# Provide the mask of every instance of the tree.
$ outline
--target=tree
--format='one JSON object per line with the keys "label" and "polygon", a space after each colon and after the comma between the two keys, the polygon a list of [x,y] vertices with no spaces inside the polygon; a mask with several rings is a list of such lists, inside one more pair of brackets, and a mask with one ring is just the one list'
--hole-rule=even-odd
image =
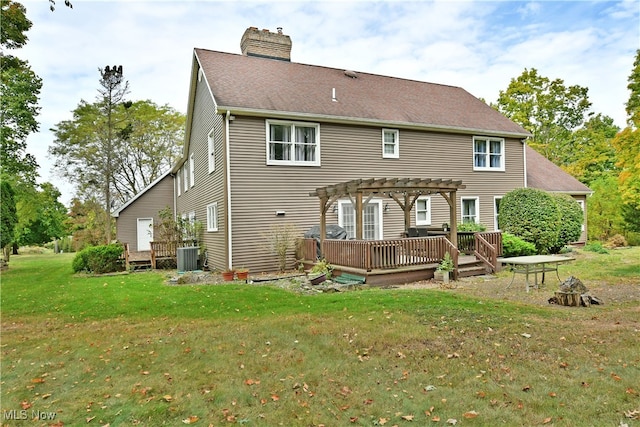
{"label": "tree", "polygon": [[72,234],[74,250],[78,251],[88,246],[94,246],[102,244],[104,240],[105,217],[102,205],[94,198],[90,197],[83,201],[76,197],[72,201],[66,225],[68,231]]}
{"label": "tree", "polygon": [[0,247],[3,251],[3,261],[7,262],[9,258],[8,247],[14,239],[14,231],[17,221],[16,208],[13,189],[10,183],[5,180],[0,180]]}
{"label": "tree", "polygon": [[626,104],[626,109],[629,124],[637,128],[640,128],[640,49],[637,49],[632,71],[632,72],[628,79],[629,84],[627,86],[631,93],[628,101]]}
{"label": "tree", "polygon": [[573,133],[571,145],[573,149],[568,158],[568,162],[564,169],[580,181],[587,184],[603,176],[617,175],[619,171],[617,165],[617,152],[612,142],[620,129],[614,123],[612,118],[601,114],[593,116],[579,129]]}
{"label": "tree", "polygon": [[531,146],[557,165],[568,165],[573,148],[570,143],[572,131],[584,123],[585,115],[591,104],[588,99],[588,89],[580,86],[565,86],[564,81],[560,79],[551,80],[538,74],[536,69],[525,69],[520,77],[512,79],[506,91],[500,91],[497,104],[493,107],[532,133]]}
{"label": "tree", "polygon": [[[124,94],[114,81],[103,79],[99,101],[91,104],[83,100],[73,112],[73,119],[59,122],[54,129],[55,140],[48,152],[56,159],[55,167],[66,178],[77,185],[78,195],[85,198],[98,197],[103,201],[103,212],[108,213],[115,206],[121,205],[154,181],[170,168],[180,154],[185,117],[168,106],[159,107],[151,101],[123,102]],[[108,223],[105,218],[105,228]]]}
{"label": "tree", "polygon": [[[0,113],[0,172],[5,178],[11,177],[12,181],[26,180],[34,184],[38,166],[34,157],[26,152],[26,139],[29,134],[37,131],[39,126],[36,117],[40,109],[38,104],[42,81],[30,68],[27,62],[21,60],[11,55],[1,55],[0,60]],[[25,33],[31,28],[32,24],[26,17],[26,9],[21,4],[8,0],[2,0],[0,10],[0,41],[3,48],[14,49],[24,46],[28,39]]]}
{"label": "tree", "polygon": [[606,240],[616,234],[623,234],[625,223],[620,207],[623,206],[616,176],[604,176],[597,179],[590,184],[590,188],[595,192],[590,198],[589,196],[587,213],[588,221],[588,238],[592,240]]}
{"label": "tree", "polygon": [[57,188],[51,183],[44,183],[39,185],[40,189],[32,192],[24,192],[17,197],[17,206],[20,213],[15,235],[15,240],[18,245],[41,245],[63,237],[68,234],[65,224],[67,217],[67,210],[63,204],[58,201],[61,194]]}

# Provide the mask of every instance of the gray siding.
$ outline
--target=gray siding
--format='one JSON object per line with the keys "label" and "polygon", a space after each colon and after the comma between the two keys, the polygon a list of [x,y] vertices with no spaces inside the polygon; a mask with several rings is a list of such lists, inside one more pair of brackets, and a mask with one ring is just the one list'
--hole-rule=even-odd
{"label": "gray siding", "polygon": [[[190,138],[188,142],[189,149],[185,166],[189,167],[189,156],[194,153],[195,167],[194,175],[195,185],[186,191],[182,188],[176,200],[176,212],[178,216],[194,211],[197,220],[203,224],[202,242],[208,253],[209,268],[225,268],[227,264],[227,220],[225,191],[226,187],[225,178],[225,150],[224,137],[225,133],[223,117],[215,114],[215,106],[206,85],[203,81],[197,81]],[[213,232],[207,231],[207,205],[218,202],[218,231]],[[208,134],[215,126],[215,169],[213,173],[209,173],[208,159]]]}
{"label": "gray siding", "polygon": [[[320,123],[321,167],[291,166],[266,166],[265,119],[237,116],[230,126],[231,193],[233,242],[233,266],[248,265],[255,271],[272,270],[277,266],[275,258],[267,254],[261,247],[264,240],[260,235],[272,224],[294,223],[299,229],[301,234],[313,225],[319,223],[319,200],[307,194],[318,187],[358,178],[401,177],[437,178],[461,180],[468,188],[458,193],[458,204],[461,197],[480,197],[480,221],[492,231],[494,220],[494,196],[501,196],[512,189],[524,186],[524,160],[522,143],[516,139],[505,140],[506,172],[473,172],[473,154],[472,135],[458,135],[400,129],[400,159],[382,159],[381,127],[352,126]],[[391,210],[383,215],[384,238],[398,238],[404,231],[402,212],[392,199],[387,199]],[[439,225],[449,221],[449,210],[445,200],[440,195],[432,195],[432,224]],[[328,220],[337,223],[337,214],[329,213]],[[285,217],[275,217],[278,210],[286,211]]]}
{"label": "gray siding", "polygon": [[137,251],[137,218],[153,218],[154,225],[159,224],[159,219],[158,212],[168,207],[173,211],[173,177],[170,175],[167,176],[145,192],[141,196],[122,211],[116,219],[116,237],[119,242],[128,243],[131,251]]}

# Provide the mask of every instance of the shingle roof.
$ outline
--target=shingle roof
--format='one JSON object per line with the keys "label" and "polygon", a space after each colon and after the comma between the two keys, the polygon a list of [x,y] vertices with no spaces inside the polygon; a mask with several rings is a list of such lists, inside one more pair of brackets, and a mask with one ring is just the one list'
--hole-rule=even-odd
{"label": "shingle roof", "polygon": [[529,187],[551,192],[559,192],[571,194],[587,194],[592,193],[592,190],[539,153],[527,145],[526,150],[527,186]]}
{"label": "shingle roof", "polygon": [[[195,54],[213,94],[219,110],[254,112],[277,112],[335,120],[343,120],[414,126],[436,129],[519,137],[523,138],[529,135],[527,131],[463,89],[458,87],[358,72],[356,78],[346,75],[344,70],[200,49],[195,49]],[[331,100],[335,89],[336,101]]]}

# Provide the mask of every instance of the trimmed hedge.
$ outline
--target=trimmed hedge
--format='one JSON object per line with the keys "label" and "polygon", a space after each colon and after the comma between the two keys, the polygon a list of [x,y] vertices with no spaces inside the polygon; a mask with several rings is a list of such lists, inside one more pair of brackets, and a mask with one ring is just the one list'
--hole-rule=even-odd
{"label": "trimmed hedge", "polygon": [[74,272],[87,272],[97,274],[109,273],[123,270],[124,266],[120,258],[124,250],[123,246],[119,244],[109,244],[111,245],[94,246],[88,247],[77,253],[73,260],[72,265]]}
{"label": "trimmed hedge", "polygon": [[537,254],[535,245],[509,233],[503,233],[503,257],[509,257],[535,255]]}
{"label": "trimmed hedge", "polygon": [[580,237],[583,220],[583,213],[579,204],[572,197],[565,195],[554,195],[537,189],[524,188],[514,190],[506,194],[501,200],[499,213],[500,229],[535,245],[537,253],[556,253],[569,243],[576,240]]}

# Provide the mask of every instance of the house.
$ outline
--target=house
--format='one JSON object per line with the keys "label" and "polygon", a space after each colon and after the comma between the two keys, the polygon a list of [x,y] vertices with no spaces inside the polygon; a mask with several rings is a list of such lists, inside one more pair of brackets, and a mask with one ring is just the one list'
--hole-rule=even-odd
{"label": "house", "polygon": [[[242,55],[201,49],[194,49],[183,158],[171,171],[175,174],[176,214],[204,223],[203,239],[210,267],[246,266],[255,271],[268,271],[277,268],[276,258],[264,250],[264,233],[271,225],[294,224],[301,234],[319,222],[319,201],[309,194],[318,188],[356,179],[378,177],[418,177],[461,181],[466,188],[458,192],[459,222],[469,221],[482,222],[491,230],[495,229],[497,199],[509,191],[526,185],[525,144],[528,132],[461,88],[360,72],[291,62],[291,39],[280,30],[274,32],[248,27],[241,39]],[[400,238],[405,231],[404,215],[389,198],[374,197],[367,202],[364,215],[364,239]],[[416,200],[411,225],[440,225],[450,222],[450,207],[440,195],[427,195]],[[351,236],[355,236],[354,210],[349,197],[335,201],[336,208],[327,213],[328,222],[342,225]]]}
{"label": "house", "polygon": [[116,240],[129,244],[129,250],[133,252],[150,251],[150,243],[154,238],[154,226],[160,222],[159,212],[167,208],[173,213],[174,202],[173,198],[174,190],[174,177],[167,171],[112,214],[116,219]]}
{"label": "house", "polygon": [[[404,236],[408,225],[441,227],[445,223],[477,222],[485,224],[490,232],[497,229],[497,207],[502,196],[513,189],[525,187],[529,183],[526,139],[531,134],[461,88],[348,70],[291,62],[292,40],[279,29],[275,32],[249,27],[241,38],[242,55],[195,48],[193,58],[183,156],[166,177],[175,186],[162,202],[154,197],[157,209],[171,203],[177,216],[204,224],[201,243],[207,251],[209,267],[247,266],[253,271],[277,270],[277,258],[265,249],[265,231],[276,225],[292,225],[302,234],[323,219],[344,228],[351,239],[359,233],[367,240],[399,239]],[[332,188],[375,178],[378,186],[387,177],[396,187],[410,181],[426,188],[404,212],[391,194],[378,191],[361,203],[363,216],[358,226],[354,209],[355,201],[347,192],[334,199],[318,201],[318,189]],[[132,226],[120,233],[122,217],[151,218],[151,211],[132,207],[148,200],[140,195],[120,209],[118,238],[123,241],[134,234]]]}
{"label": "house", "polygon": [[587,238],[586,199],[593,191],[584,184],[579,181],[529,146],[525,150],[527,171],[526,178],[526,186],[552,193],[561,193],[570,195],[579,203],[583,210],[584,216],[584,220],[582,228],[582,232],[577,244],[586,244]]}

